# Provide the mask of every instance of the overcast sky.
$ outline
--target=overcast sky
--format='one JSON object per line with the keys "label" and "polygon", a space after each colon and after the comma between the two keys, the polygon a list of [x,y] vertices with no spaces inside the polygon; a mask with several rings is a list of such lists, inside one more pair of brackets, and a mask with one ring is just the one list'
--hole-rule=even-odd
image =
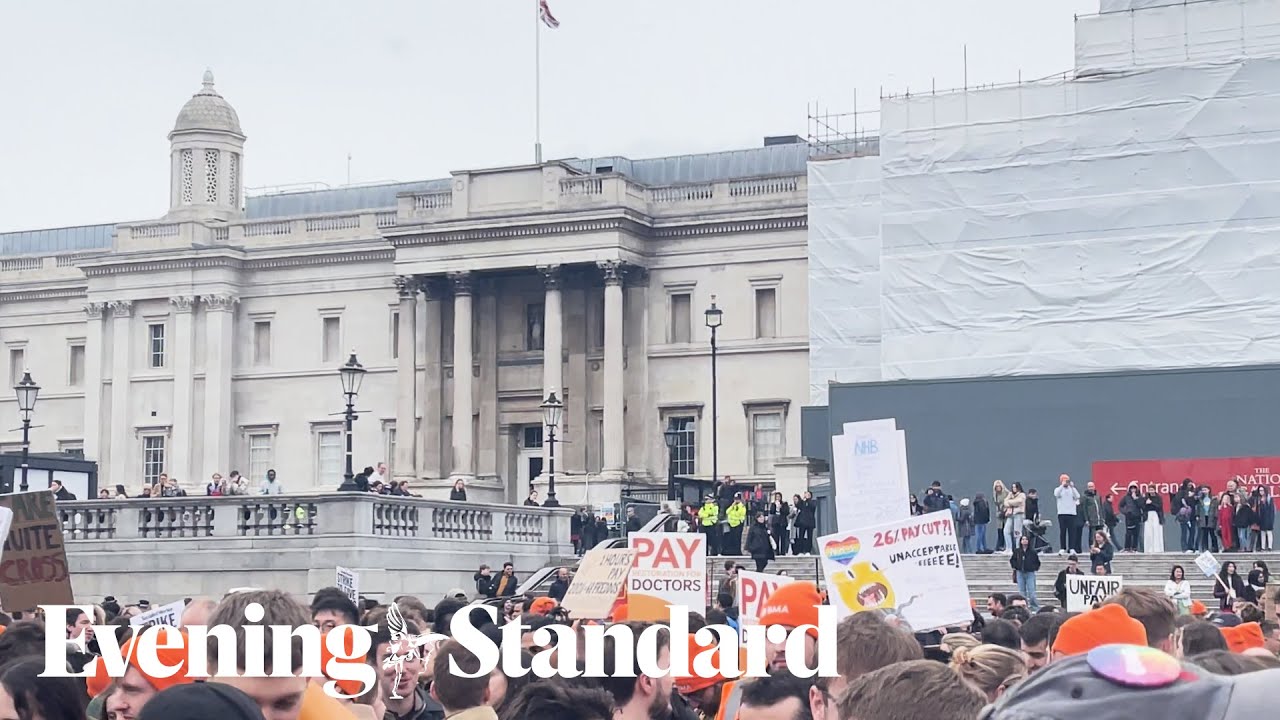
{"label": "overcast sky", "polygon": [[[44,0],[0,3],[0,231],[153,218],[167,210],[168,133],[181,105],[197,90],[206,65],[214,70],[218,90],[236,107],[246,134],[246,184],[249,188],[311,182],[346,184],[349,153],[353,183],[445,177],[452,170],[523,163],[533,160],[535,0],[222,0],[200,3],[165,0]],[[958,87],[964,82],[963,49],[967,43],[970,84],[1038,78],[1072,67],[1073,15],[1097,12],[1096,0],[548,0],[562,27],[542,32],[543,140],[546,158],[619,154],[642,157],[758,146],[765,135],[807,133],[806,105],[816,100],[836,111],[852,110],[855,88],[861,109],[875,110],[882,86],[886,92]]]}

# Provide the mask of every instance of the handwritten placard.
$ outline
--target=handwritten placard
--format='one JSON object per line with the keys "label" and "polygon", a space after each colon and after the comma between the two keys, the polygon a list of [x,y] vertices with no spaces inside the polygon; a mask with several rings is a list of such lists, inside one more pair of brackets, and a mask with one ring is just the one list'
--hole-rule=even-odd
{"label": "handwritten placard", "polygon": [[603,619],[609,617],[615,601],[625,584],[636,554],[634,549],[600,549],[586,553],[561,604],[576,619]]}
{"label": "handwritten placard", "polygon": [[359,577],[357,572],[340,566],[336,568],[336,585],[355,604],[360,608],[359,593]]}
{"label": "handwritten placard", "polygon": [[135,616],[130,619],[130,625],[136,627],[147,627],[156,625],[174,627],[180,627],[180,620],[185,608],[184,601],[179,600]]}
{"label": "handwritten placard", "polygon": [[0,505],[14,514],[0,557],[0,601],[6,611],[27,610],[41,604],[72,604],[73,596],[62,529],[56,510],[56,502],[52,492],[42,490],[25,493],[0,495]]}

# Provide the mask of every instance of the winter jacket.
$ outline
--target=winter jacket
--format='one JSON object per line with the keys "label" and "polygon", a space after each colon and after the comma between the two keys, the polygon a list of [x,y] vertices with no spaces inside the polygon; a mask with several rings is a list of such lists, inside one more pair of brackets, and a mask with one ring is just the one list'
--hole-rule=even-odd
{"label": "winter jacket", "polygon": [[816,511],[815,502],[810,499],[802,499],[797,507],[795,526],[802,529],[812,529],[816,527]]}
{"label": "winter jacket", "polygon": [[996,512],[999,519],[1003,519],[1007,515],[1006,500],[1009,493],[1007,489],[998,491],[993,488],[992,499],[992,505]]}
{"label": "winter jacket", "polygon": [[505,597],[514,596],[519,583],[518,578],[514,572],[509,575],[502,573],[494,576],[495,597]]}
{"label": "winter jacket", "polygon": [[1262,501],[1259,506],[1258,517],[1258,523],[1262,531],[1274,531],[1276,511],[1274,500],[1269,494],[1261,498]]}
{"label": "winter jacket", "polygon": [[1082,499],[1083,514],[1086,524],[1091,528],[1096,528],[1104,526],[1103,500],[1096,492],[1087,490]]}
{"label": "winter jacket", "polygon": [[698,517],[701,525],[705,527],[717,524],[719,520],[719,507],[713,502],[707,502],[698,510]]}
{"label": "winter jacket", "polygon": [[1034,549],[1030,548],[1025,549],[1018,547],[1013,550],[1010,560],[1010,564],[1013,570],[1023,572],[1036,572],[1040,569],[1041,563],[1037,553]]}
{"label": "winter jacket", "polygon": [[1233,518],[1233,527],[1240,529],[1248,528],[1256,522],[1256,515],[1250,506],[1246,504],[1236,506]]}
{"label": "winter jacket", "polygon": [[1105,543],[1098,548],[1098,552],[1094,553],[1091,548],[1090,558],[1091,568],[1095,568],[1100,565],[1106,567],[1109,573],[1111,570],[1111,563],[1114,556],[1114,552],[1110,543]]}
{"label": "winter jacket", "polygon": [[1164,525],[1164,514],[1163,499],[1158,496],[1147,496],[1142,503],[1142,507],[1143,519],[1147,519],[1150,513],[1154,512],[1160,525]]}
{"label": "winter jacket", "polygon": [[486,576],[478,572],[473,576],[476,586],[478,595],[487,598],[493,598],[496,594],[496,576],[491,574]]}
{"label": "winter jacket", "polygon": [[[1234,600],[1241,600],[1249,590],[1240,574],[1228,575],[1219,573],[1219,582],[1215,582],[1213,591],[1214,597],[1220,600],[1220,610],[1232,610]],[[1228,587],[1232,592],[1227,592]]]}
{"label": "winter jacket", "polygon": [[786,534],[790,512],[789,504],[785,502],[780,503],[771,503],[769,509],[768,525],[772,534],[781,536]]}
{"label": "winter jacket", "polygon": [[747,552],[754,559],[767,558],[771,560],[774,556],[773,547],[765,524],[759,523],[753,523],[748,531],[747,544]]}
{"label": "winter jacket", "polygon": [[1025,493],[1010,492],[1005,498],[1003,505],[1007,514],[1025,514],[1027,497]]}
{"label": "winter jacket", "polygon": [[1054,496],[1056,500],[1056,511],[1058,515],[1075,515],[1080,498],[1080,493],[1073,485],[1069,484],[1065,486],[1059,485],[1054,490]]}
{"label": "winter jacket", "polygon": [[973,501],[973,520],[976,525],[985,525],[990,523],[991,519],[991,515],[990,506],[985,498],[980,498]]}
{"label": "winter jacket", "polygon": [[467,501],[467,496],[465,488],[451,488],[449,499],[453,501]]}
{"label": "winter jacket", "polygon": [[1030,520],[1034,522],[1040,519],[1039,497],[1026,496],[1024,515],[1026,520]]}
{"label": "winter jacket", "polygon": [[1119,509],[1121,514],[1124,518],[1127,525],[1132,526],[1142,522],[1143,518],[1143,497],[1135,497],[1131,494],[1127,494],[1121,499]]}
{"label": "winter jacket", "polygon": [[948,502],[944,494],[940,490],[936,491],[930,488],[921,502],[925,513],[929,513],[936,512],[948,509]]}
{"label": "winter jacket", "polygon": [[1058,573],[1054,586],[1054,595],[1058,600],[1061,607],[1066,608],[1066,579],[1067,575],[1084,575],[1083,571],[1076,569],[1073,573],[1069,568],[1065,568]]}
{"label": "winter jacket", "polygon": [[1218,501],[1210,495],[1206,494],[1197,498],[1195,509],[1195,517],[1197,526],[1203,528],[1216,529],[1218,526]]}
{"label": "winter jacket", "polygon": [[972,537],[975,531],[974,515],[972,509],[968,507],[961,507],[958,511],[956,520],[957,536],[961,538]]}
{"label": "winter jacket", "polygon": [[570,582],[557,577],[550,585],[548,596],[558,601],[562,601],[566,594],[569,588]]}

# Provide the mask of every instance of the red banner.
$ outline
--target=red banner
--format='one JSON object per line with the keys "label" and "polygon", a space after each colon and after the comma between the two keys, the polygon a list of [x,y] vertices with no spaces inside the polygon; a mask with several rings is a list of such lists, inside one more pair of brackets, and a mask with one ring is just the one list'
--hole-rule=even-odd
{"label": "red banner", "polygon": [[1136,482],[1143,493],[1152,489],[1166,497],[1177,489],[1185,478],[1191,478],[1197,486],[1206,485],[1216,494],[1226,490],[1228,481],[1234,480],[1238,485],[1250,490],[1260,486],[1272,488],[1272,495],[1280,494],[1280,457],[1205,458],[1116,461],[1100,461],[1092,464],[1092,479],[1101,494],[1112,493],[1118,498],[1124,494],[1129,483]]}

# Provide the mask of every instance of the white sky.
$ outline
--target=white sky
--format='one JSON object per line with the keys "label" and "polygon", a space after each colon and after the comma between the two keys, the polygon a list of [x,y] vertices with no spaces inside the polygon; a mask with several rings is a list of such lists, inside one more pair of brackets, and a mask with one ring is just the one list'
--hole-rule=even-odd
{"label": "white sky", "polygon": [[[46,0],[0,3],[0,231],[156,218],[167,210],[168,133],[181,105],[197,90],[206,65],[215,71],[218,91],[236,107],[246,134],[246,184],[249,188],[315,181],[345,185],[349,152],[353,183],[445,177],[452,170],[532,162],[533,156],[535,0],[220,0],[196,4],[169,0]],[[546,159],[616,154],[641,157],[759,146],[764,135],[807,133],[806,105],[816,100],[838,112],[852,109],[855,88],[862,109],[875,109],[880,93],[959,87],[963,81],[963,48],[967,43],[970,84],[1039,78],[1072,67],[1073,15],[1097,12],[1096,0],[549,0],[562,28],[542,32],[543,142]]]}

